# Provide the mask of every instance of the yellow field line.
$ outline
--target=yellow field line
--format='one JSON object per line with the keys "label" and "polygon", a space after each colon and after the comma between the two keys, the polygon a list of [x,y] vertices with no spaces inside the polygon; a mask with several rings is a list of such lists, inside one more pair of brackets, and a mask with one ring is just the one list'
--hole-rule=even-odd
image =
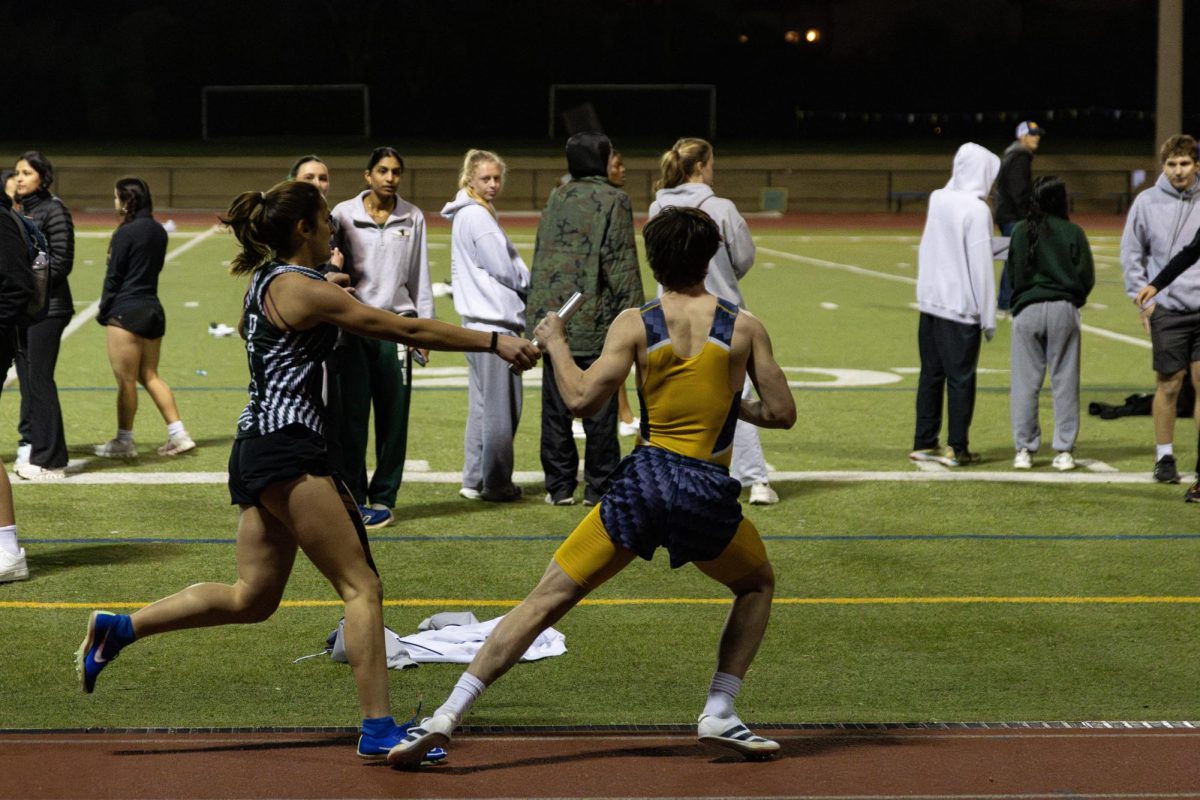
{"label": "yellow field line", "polygon": [[[775,605],[868,605],[1047,604],[1085,605],[1092,604],[1200,604],[1200,596],[1134,596],[940,596],[918,597],[836,597],[814,598],[787,597],[774,599]],[[517,605],[518,599],[433,598],[384,600],[384,607],[511,607]],[[729,605],[729,598],[599,598],[582,600],[581,605],[603,606],[688,605]],[[5,601],[0,601],[0,609],[43,609],[141,608],[147,603],[123,601],[107,602]],[[284,600],[280,605],[285,608],[306,608],[339,607],[343,604],[338,600]]]}

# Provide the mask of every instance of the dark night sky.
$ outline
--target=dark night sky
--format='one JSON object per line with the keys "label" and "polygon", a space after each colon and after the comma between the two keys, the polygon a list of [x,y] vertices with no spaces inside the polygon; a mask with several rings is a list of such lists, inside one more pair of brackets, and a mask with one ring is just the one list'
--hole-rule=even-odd
{"label": "dark night sky", "polygon": [[[1156,0],[804,0],[622,0],[497,2],[493,0],[348,0],[133,2],[118,0],[104,4],[18,3],[2,0],[6,20],[21,20],[5,39],[9,66],[0,81],[6,97],[22,96],[24,113],[14,114],[11,103],[0,121],[0,139],[123,139],[196,137],[200,127],[200,87],[205,84],[368,83],[376,132],[430,137],[539,136],[546,131],[547,85],[557,82],[651,83],[662,82],[716,83],[723,135],[779,138],[797,134],[796,110],[922,112],[1069,109],[1154,109]],[[824,35],[816,45],[786,43],[783,31],[818,27]]]}

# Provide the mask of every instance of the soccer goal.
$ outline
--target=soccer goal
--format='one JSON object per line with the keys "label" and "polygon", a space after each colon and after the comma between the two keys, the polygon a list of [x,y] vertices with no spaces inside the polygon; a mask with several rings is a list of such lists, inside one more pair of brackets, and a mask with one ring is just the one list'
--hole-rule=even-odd
{"label": "soccer goal", "polygon": [[551,84],[549,88],[548,137],[557,138],[589,129],[599,129],[611,135],[631,137],[668,135],[677,137],[680,131],[696,132],[715,140],[717,128],[716,86],[711,84]]}
{"label": "soccer goal", "polygon": [[310,85],[208,85],[201,88],[201,122],[203,139],[224,137],[293,136],[324,136],[369,137],[371,132],[369,87],[365,84],[318,84]]}

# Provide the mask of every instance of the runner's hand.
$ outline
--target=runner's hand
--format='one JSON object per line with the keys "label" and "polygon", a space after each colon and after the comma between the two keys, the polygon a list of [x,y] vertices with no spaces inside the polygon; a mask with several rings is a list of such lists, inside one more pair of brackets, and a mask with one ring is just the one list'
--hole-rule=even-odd
{"label": "runner's hand", "polygon": [[497,342],[497,349],[496,354],[505,361],[509,363],[515,371],[523,371],[535,366],[540,356],[538,349],[529,341],[523,338],[514,336],[499,336]]}

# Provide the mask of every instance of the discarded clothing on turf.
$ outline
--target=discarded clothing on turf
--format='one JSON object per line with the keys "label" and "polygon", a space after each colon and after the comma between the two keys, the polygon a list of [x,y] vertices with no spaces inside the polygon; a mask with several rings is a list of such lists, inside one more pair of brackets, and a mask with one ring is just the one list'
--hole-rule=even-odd
{"label": "discarded clothing on turf", "polygon": [[[463,625],[451,625],[438,629],[425,630],[409,636],[400,637],[400,643],[417,663],[456,663],[469,664],[502,617],[487,621]],[[539,635],[522,656],[520,661],[533,661],[566,653],[565,636],[553,628],[548,628]],[[439,614],[429,620],[434,620]]]}

